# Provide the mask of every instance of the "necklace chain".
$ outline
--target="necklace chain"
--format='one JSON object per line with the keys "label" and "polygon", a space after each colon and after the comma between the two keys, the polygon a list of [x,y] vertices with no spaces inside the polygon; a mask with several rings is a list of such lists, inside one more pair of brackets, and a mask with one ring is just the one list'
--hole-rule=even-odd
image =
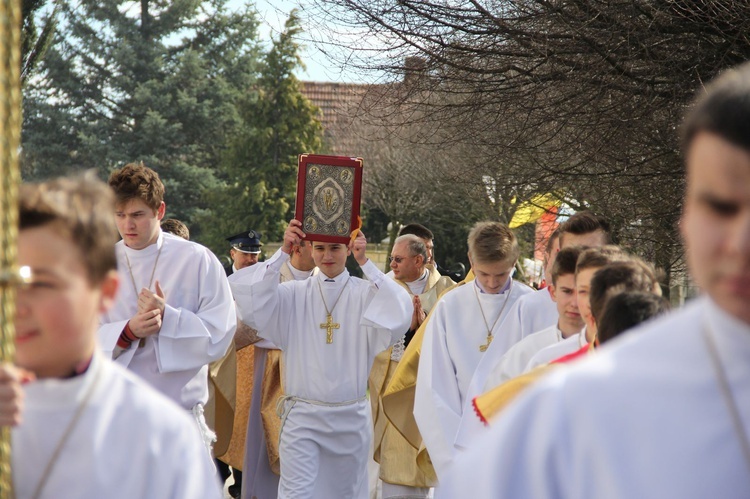
{"label": "necklace chain", "polygon": [[[493,337],[492,332],[497,324],[508,302],[512,289],[512,279],[508,288],[506,297],[500,310],[491,327],[487,321],[479,296],[479,292],[477,290],[478,286],[475,284],[474,289],[478,304],[485,326],[487,330],[487,344],[480,347],[480,350],[481,351],[485,351],[491,341]],[[481,350],[483,346],[485,350]]]}
{"label": "necklace chain", "polygon": [[349,280],[343,286],[331,309],[329,311],[322,289],[322,285],[320,284],[320,280],[318,280],[318,285],[320,293],[327,315],[327,316],[331,316],[338,302],[342,295],[344,290],[348,284]]}
{"label": "necklace chain", "polygon": [[[156,270],[160,255],[164,245],[162,241],[162,245],[159,247],[149,280],[148,289],[151,289]],[[126,249],[125,254],[126,261],[134,290],[137,297],[139,293],[139,290],[136,284],[130,261]]]}
{"label": "necklace chain", "polygon": [[[78,406],[76,412],[63,433],[43,471],[41,478],[32,496],[34,499],[38,498],[43,490],[52,471],[58,460],[59,455],[64,447],[70,436],[73,432],[80,418],[88,404],[101,377],[98,373],[92,373],[89,375],[92,376],[91,382],[84,396]],[[89,369],[91,369],[95,366],[90,366]]]}
{"label": "necklace chain", "polygon": [[735,432],[740,441],[746,464],[750,469],[750,440],[742,422],[739,409],[737,405],[725,370],[721,360],[715,340],[713,337],[713,331],[708,322],[706,322],[703,332],[709,355],[723,398],[731,418]]}

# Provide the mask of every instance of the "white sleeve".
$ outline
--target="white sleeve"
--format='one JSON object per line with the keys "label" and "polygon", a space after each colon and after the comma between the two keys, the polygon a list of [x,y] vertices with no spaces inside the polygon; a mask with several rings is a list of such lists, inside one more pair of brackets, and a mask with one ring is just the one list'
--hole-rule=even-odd
{"label": "white sleeve", "polygon": [[239,310],[239,315],[242,321],[257,330],[259,335],[283,350],[285,347],[292,315],[294,294],[292,287],[297,282],[290,282],[280,286],[280,270],[282,265],[289,260],[289,255],[279,249],[268,261],[240,271],[230,276],[230,285]]}
{"label": "white sleeve", "polygon": [[571,474],[571,463],[579,462],[570,456],[571,426],[572,414],[564,402],[558,386],[545,382],[529,390],[503,412],[483,437],[468,449],[458,455],[449,470],[440,479],[440,484],[435,493],[435,499],[449,499],[466,496],[466,491],[470,491],[473,499],[517,498],[552,499],[572,499],[580,496],[582,490],[574,491],[574,480]]}
{"label": "white sleeve", "polygon": [[383,330],[389,335],[388,342],[382,350],[394,344],[402,338],[409,328],[413,311],[411,300],[407,292],[393,280],[387,278],[369,259],[366,264],[361,267],[368,279],[376,289],[373,298],[368,305],[359,324]]}
{"label": "white sleeve", "polygon": [[[422,346],[416,384],[414,408],[414,416],[439,480],[441,480],[455,454],[454,442],[461,419],[461,399],[456,376],[456,370],[448,349],[446,338],[446,329],[444,301],[439,301],[435,308],[426,329]],[[451,332],[456,335],[461,332]]]}
{"label": "white sleeve", "polygon": [[232,343],[236,326],[236,313],[235,306],[225,272],[219,260],[206,248],[196,270],[199,294],[197,311],[166,305],[162,326],[156,338],[155,346],[158,365],[160,372],[174,372],[201,367],[224,356]]}

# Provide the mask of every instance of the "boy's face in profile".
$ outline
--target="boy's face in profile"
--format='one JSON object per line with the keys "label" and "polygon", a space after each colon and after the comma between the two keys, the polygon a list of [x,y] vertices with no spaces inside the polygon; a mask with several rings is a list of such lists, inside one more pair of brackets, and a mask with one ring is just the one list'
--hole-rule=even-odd
{"label": "boy's face in profile", "polygon": [[347,256],[351,253],[346,245],[336,243],[312,242],[313,252],[313,259],[316,265],[327,277],[331,278],[335,277],[345,270]]}
{"label": "boy's face in profile", "polygon": [[594,275],[601,267],[595,267],[591,268],[586,268],[577,272],[575,278],[576,292],[576,296],[579,310],[587,328],[587,329],[595,329],[596,325],[595,321],[591,313],[590,298],[589,294],[591,281]]}
{"label": "boy's face in profile", "polygon": [[117,289],[117,272],[111,271],[101,284],[95,285],[90,283],[80,250],[66,236],[62,236],[49,225],[21,230],[18,242],[19,266],[29,266],[32,272],[32,284],[17,291],[16,330],[16,364],[35,373],[39,377],[64,377],[72,374],[78,365],[89,360],[94,351],[99,314],[111,305]]}

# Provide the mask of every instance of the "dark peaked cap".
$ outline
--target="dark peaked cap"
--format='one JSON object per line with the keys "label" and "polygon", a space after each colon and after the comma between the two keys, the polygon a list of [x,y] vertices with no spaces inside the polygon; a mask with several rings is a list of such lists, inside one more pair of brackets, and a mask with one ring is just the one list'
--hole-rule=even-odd
{"label": "dark peaked cap", "polygon": [[226,238],[226,240],[230,242],[231,247],[243,253],[256,254],[260,254],[262,243],[260,242],[261,234],[253,230],[249,230]]}

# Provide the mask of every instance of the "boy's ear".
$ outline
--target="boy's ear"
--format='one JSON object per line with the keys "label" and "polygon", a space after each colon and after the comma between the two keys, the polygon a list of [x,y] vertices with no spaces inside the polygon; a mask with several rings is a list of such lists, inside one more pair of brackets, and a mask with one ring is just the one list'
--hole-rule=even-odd
{"label": "boy's ear", "polygon": [[116,270],[110,270],[101,281],[100,288],[101,292],[100,313],[104,313],[110,309],[114,303],[119,287],[119,277]]}
{"label": "boy's ear", "polygon": [[553,302],[556,302],[556,292],[554,284],[550,284],[552,283],[548,284],[547,289]]}
{"label": "boy's ear", "polygon": [[157,210],[157,217],[158,221],[163,219],[165,215],[166,207],[165,202],[162,201],[158,209]]}

